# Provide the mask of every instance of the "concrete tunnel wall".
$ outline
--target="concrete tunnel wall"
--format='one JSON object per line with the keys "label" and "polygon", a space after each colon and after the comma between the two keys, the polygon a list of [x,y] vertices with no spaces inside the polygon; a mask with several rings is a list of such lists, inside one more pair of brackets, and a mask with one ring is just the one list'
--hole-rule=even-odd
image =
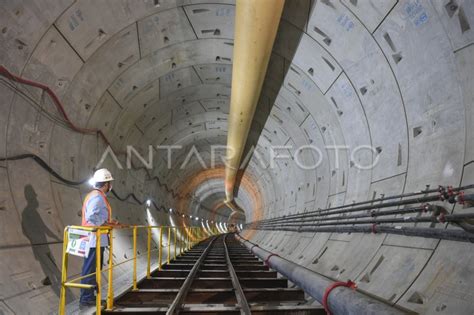
{"label": "concrete tunnel wall", "polygon": [[[302,170],[292,161],[277,160],[275,169],[252,156],[235,200],[245,209],[247,221],[367,200],[382,194],[391,195],[444,185],[472,184],[474,177],[473,101],[474,97],[474,2],[439,0],[327,1],[287,0],[250,137],[260,155],[268,157],[270,145],[315,145],[323,149],[325,145],[370,145],[378,149],[375,154],[360,154],[354,162],[349,153],[324,150],[322,164],[315,170]],[[149,145],[177,144],[197,147],[207,164],[210,159],[209,144],[225,145],[231,80],[234,2],[197,0],[167,1],[18,1],[8,0],[0,8],[0,63],[17,75],[48,85],[59,97],[72,121],[78,126],[101,129],[118,153],[131,143],[146,157]],[[474,254],[472,244],[392,235],[244,231],[246,235],[268,249],[333,279],[356,280],[360,289],[389,302],[417,312],[431,314],[471,314],[474,310],[472,291]],[[67,185],[51,176],[30,158],[16,161],[0,161],[0,314],[48,313],[57,309],[62,231],[65,225],[80,224],[81,200],[91,187]],[[0,157],[10,157],[25,153],[37,154],[62,176],[75,181],[90,177],[106,146],[99,136],[74,132],[64,122],[49,98],[36,88],[22,86],[0,78]],[[103,163],[115,174],[114,189],[122,196],[134,192],[142,201],[152,197],[158,205],[207,219],[224,220],[230,211],[221,205],[224,190],[222,164],[209,171],[193,159],[185,169],[167,169],[164,157],[155,154],[154,169],[118,169],[110,158]],[[123,201],[110,197],[116,220],[132,224],[156,223],[181,225],[182,219],[138,204],[131,199]],[[129,231],[116,234],[116,262],[132,255]],[[380,162],[371,170],[358,170],[353,163],[368,164],[377,157]],[[310,164],[319,157],[308,151],[300,157]],[[71,260],[71,275],[79,271],[81,260]],[[186,154],[177,154],[176,165],[186,160]],[[146,238],[142,237],[138,248],[143,252]],[[115,273],[126,274],[129,269],[126,265]],[[453,212],[467,211],[455,206]],[[124,155],[117,155],[124,166]]]}

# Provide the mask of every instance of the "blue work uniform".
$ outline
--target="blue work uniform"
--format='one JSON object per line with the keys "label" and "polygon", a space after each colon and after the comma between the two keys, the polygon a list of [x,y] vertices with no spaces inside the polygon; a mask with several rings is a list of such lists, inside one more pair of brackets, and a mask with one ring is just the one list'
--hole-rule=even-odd
{"label": "blue work uniform", "polygon": [[[100,226],[109,221],[109,210],[107,206],[108,201],[104,198],[107,198],[101,192],[86,199],[83,214],[83,221],[87,221],[87,225],[94,226]],[[90,237],[90,247],[89,255],[84,258],[84,262],[81,274],[84,276],[96,272],[96,257],[97,253],[96,244],[96,236],[93,232]],[[94,289],[81,289],[80,303],[86,303],[95,301]],[[103,264],[104,251],[105,247],[109,245],[108,235],[101,235],[101,242],[99,252],[101,256],[101,263]],[[81,280],[81,283],[86,284],[97,285],[96,280],[96,276],[92,275]]]}

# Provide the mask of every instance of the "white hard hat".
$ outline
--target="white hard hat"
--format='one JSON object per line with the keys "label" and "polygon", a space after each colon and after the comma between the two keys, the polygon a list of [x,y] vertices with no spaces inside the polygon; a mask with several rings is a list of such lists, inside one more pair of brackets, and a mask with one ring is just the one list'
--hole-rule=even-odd
{"label": "white hard hat", "polygon": [[110,171],[104,168],[96,171],[93,176],[93,181],[96,183],[102,182],[106,182],[113,181],[114,180]]}

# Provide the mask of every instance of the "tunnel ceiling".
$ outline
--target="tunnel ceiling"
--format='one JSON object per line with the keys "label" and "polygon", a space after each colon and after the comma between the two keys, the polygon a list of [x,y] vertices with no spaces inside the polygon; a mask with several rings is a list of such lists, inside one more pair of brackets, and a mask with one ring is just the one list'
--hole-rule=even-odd
{"label": "tunnel ceiling", "polygon": [[[413,135],[422,131],[422,137],[436,138],[437,123],[450,130],[445,132],[446,146],[465,134],[460,126],[448,122],[463,111],[461,93],[443,93],[438,87],[454,92],[454,59],[446,58],[436,69],[424,70],[423,77],[437,84],[423,86],[427,94],[422,96],[413,88],[413,66],[426,63],[427,58],[407,44],[415,39],[426,43],[425,52],[436,61],[472,40],[472,31],[461,35],[454,22],[441,19],[433,36],[449,35],[441,41],[433,41],[417,34],[425,22],[421,13],[430,13],[434,20],[447,14],[445,8],[438,3],[417,7],[418,13],[409,11],[411,4],[392,1],[371,2],[331,1],[286,1],[286,3],[249,142],[266,158],[263,163],[253,156],[246,171],[253,187],[240,186],[241,190],[252,189],[262,208],[257,210],[244,191],[242,203],[248,214],[262,216],[264,209],[273,209],[272,214],[321,207],[339,202],[369,198],[370,184],[391,177],[396,185],[411,191],[433,180],[430,169],[419,167],[409,173],[409,151],[414,159],[431,147],[432,140],[420,141]],[[50,86],[61,99],[69,116],[77,125],[101,129],[117,152],[127,145],[133,145],[146,157],[149,145],[182,145],[190,149],[194,144],[206,163],[210,164],[210,145],[225,145],[231,85],[234,16],[235,6],[232,0],[209,4],[204,1],[155,1],[132,2],[97,2],[77,1],[49,2],[47,6],[24,5],[11,2],[2,8],[6,23],[3,34],[4,52],[3,63],[17,73]],[[378,158],[377,167],[367,171],[355,170],[351,156],[324,149],[322,165],[316,170],[302,171],[289,161],[277,161],[277,168],[270,169],[268,163],[269,146],[293,146],[312,145],[322,148],[333,145],[347,146],[370,145],[377,151],[360,153],[357,163],[364,165]],[[190,178],[202,171],[202,163],[194,159],[183,169],[168,170],[166,161],[158,156],[152,172],[176,192],[183,190]],[[451,181],[459,176],[463,162],[462,156],[443,166],[443,150],[429,167],[449,168],[442,180]],[[319,158],[314,152],[304,152],[298,156],[309,165]],[[423,117],[432,105],[436,107],[436,117],[426,126]],[[71,151],[74,146],[89,150],[87,140],[77,140],[83,143],[71,143]],[[174,162],[184,162],[188,150],[179,152]],[[395,9],[397,13],[384,20],[387,13]],[[294,152],[281,150],[294,158]],[[201,187],[200,194],[208,193]]]}

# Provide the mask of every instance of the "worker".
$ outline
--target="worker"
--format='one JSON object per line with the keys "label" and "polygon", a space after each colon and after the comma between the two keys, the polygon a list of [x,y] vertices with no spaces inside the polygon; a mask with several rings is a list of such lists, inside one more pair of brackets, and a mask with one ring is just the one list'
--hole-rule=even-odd
{"label": "worker", "polygon": [[[94,188],[85,198],[82,209],[82,226],[109,226],[114,227],[121,226],[116,220],[112,220],[112,210],[110,205],[106,196],[112,189],[112,184],[113,178],[111,172],[104,168],[96,171],[93,176]],[[96,272],[96,255],[100,254],[102,264],[103,260],[104,250],[109,244],[109,239],[107,234],[101,235],[100,245],[100,249],[96,250],[96,237],[95,233],[91,233],[89,241],[90,245],[90,250],[87,257],[84,258],[84,262],[82,270],[82,276]],[[81,289],[80,302],[80,308],[94,306],[96,302],[95,300],[94,289]],[[96,276],[92,275],[81,280],[81,284],[87,284],[96,286]]]}

